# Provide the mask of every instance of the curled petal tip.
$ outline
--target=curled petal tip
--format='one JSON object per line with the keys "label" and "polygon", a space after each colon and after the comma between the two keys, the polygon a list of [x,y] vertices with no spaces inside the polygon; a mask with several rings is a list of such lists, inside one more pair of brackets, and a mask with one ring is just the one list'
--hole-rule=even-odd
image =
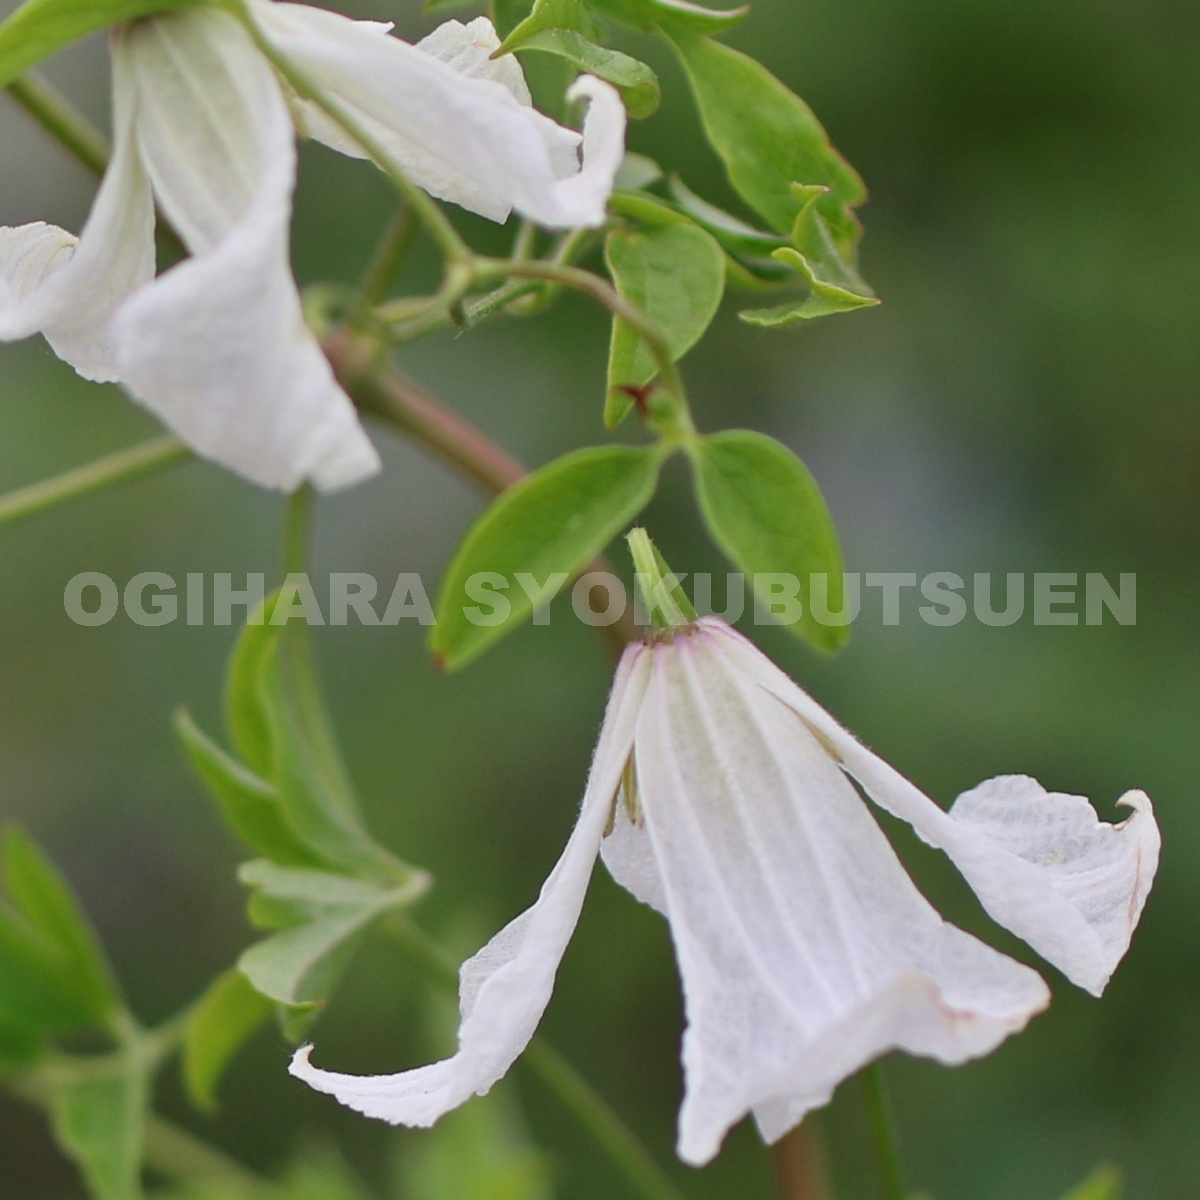
{"label": "curled petal tip", "polygon": [[289,1074],[299,1078],[304,1078],[307,1072],[313,1070],[310,1063],[310,1058],[313,1048],[313,1043],[306,1043],[298,1048],[294,1053],[288,1067]]}
{"label": "curled petal tip", "polygon": [[1121,796],[1116,803],[1118,807],[1127,807],[1134,810],[1133,814],[1126,819],[1126,823],[1138,814],[1143,812],[1153,817],[1153,805],[1147,793],[1140,789],[1131,789]]}

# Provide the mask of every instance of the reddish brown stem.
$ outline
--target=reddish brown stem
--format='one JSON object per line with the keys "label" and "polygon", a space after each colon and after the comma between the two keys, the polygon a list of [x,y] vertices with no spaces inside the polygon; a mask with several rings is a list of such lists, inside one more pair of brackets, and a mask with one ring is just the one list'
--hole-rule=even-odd
{"label": "reddish brown stem", "polygon": [[[477,428],[390,364],[385,349],[375,340],[343,328],[325,339],[324,349],[341,384],[362,411],[402,431],[488,495],[497,495],[529,475],[526,468]],[[618,621],[601,629],[616,656],[640,636],[631,615],[627,610]],[[588,571],[613,572],[607,562],[601,557],[589,565]]]}
{"label": "reddish brown stem", "polygon": [[830,1183],[824,1142],[814,1116],[810,1116],[776,1143],[773,1150],[781,1200],[834,1200]]}

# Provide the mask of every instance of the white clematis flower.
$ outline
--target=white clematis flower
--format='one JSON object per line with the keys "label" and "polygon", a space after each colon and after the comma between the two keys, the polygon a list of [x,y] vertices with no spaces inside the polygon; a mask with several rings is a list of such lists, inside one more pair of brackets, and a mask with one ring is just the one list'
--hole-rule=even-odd
{"label": "white clematis flower", "polygon": [[[229,13],[202,7],[137,21],[112,32],[115,152],[80,238],[45,223],[0,228],[0,341],[43,333],[57,354],[88,379],[120,382],[196,451],[266,486],[291,490],[307,479],[326,491],[348,486],[377,471],[380,460],[305,322],[290,270],[288,243],[295,161],[292,101],[242,25]],[[588,76],[577,81],[571,95],[590,100],[582,136],[533,110],[520,68],[512,58],[488,59],[499,43],[489,21],[448,22],[415,47],[389,35],[390,26],[356,21],[308,6],[250,0],[250,12],[269,41],[368,130],[400,170],[432,194],[502,222],[513,209],[549,227],[600,225],[623,150],[625,113],[614,89]],[[154,202],[187,244],[191,257],[155,280]],[[295,117],[306,133],[359,157],[360,147],[314,106],[295,101]]]}
{"label": "white clematis flower", "polygon": [[1160,840],[1149,799],[1140,791],[1121,798],[1133,814],[1119,826],[1100,822],[1086,798],[1048,792],[1026,776],[999,776],[962,795],[947,813],[856,740],[749,642],[717,618],[705,618],[624,652],[576,828],[536,902],[461,968],[459,1049],[449,1060],[390,1076],[360,1077],[316,1069],[305,1046],[293,1059],[291,1073],[368,1116],[421,1127],[496,1082],[527,1044],[548,1001],[557,967],[575,925],[597,852],[618,882],[669,918],[686,997],[685,1098],[679,1120],[679,1155],[696,1166],[713,1158],[730,1126],[752,1112],[765,1139],[773,1142],[831,1096],[840,1080],[896,1047],[952,1065],[987,1053],[1049,1003],[1049,990],[1037,974],[941,919],[908,877],[854,785],[949,854],[995,919],[1017,933],[1079,985],[1099,995],[1130,941],[1156,870]]}

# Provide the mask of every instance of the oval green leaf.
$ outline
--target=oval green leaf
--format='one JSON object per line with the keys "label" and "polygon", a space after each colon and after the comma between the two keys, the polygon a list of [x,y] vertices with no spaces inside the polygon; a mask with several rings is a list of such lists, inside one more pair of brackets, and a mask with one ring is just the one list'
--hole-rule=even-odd
{"label": "oval green leaf", "polygon": [[[449,565],[438,600],[437,622],[429,646],[446,670],[465,666],[532,613],[534,605],[527,588],[515,581],[518,573],[546,594],[538,599],[546,604],[567,579],[579,573],[643,509],[655,491],[662,456],[657,447],[610,446],[582,449],[549,463],[501,495],[472,526]],[[480,587],[479,576],[503,577],[504,587]],[[561,575],[557,588],[551,581]]]}
{"label": "oval green leaf", "polygon": [[826,187],[818,206],[844,256],[850,257],[861,231],[852,209],[866,198],[861,178],[833,147],[825,131],[808,106],[754,59],[717,42],[685,32],[669,31],[692,86],[708,140],[725,165],[730,182],[741,197],[776,230],[789,236],[808,198],[797,194],[793,184]]}
{"label": "oval green leaf", "polygon": [[[615,285],[622,296],[647,315],[663,333],[673,360],[678,360],[699,340],[717,313],[724,292],[725,260],[719,245],[709,234],[691,223],[658,224],[634,230],[615,230],[607,239],[605,249],[607,265]],[[634,405],[626,388],[642,388],[659,373],[654,354],[635,330],[620,320],[614,320],[610,348],[605,423],[609,429],[617,427]]]}
{"label": "oval green leaf", "polygon": [[757,594],[770,601],[767,575],[794,576],[802,614],[789,628],[816,647],[829,652],[840,648],[848,636],[848,626],[824,624],[814,618],[810,600],[810,575],[826,574],[830,612],[841,610],[843,578],[841,554],[833,524],[816,482],[802,462],[782,444],[758,432],[734,430],[703,437],[693,452],[696,491],[700,509],[710,534],[736,567],[748,576]]}
{"label": "oval green leaf", "polygon": [[191,1011],[184,1032],[182,1055],[183,1076],[188,1093],[194,1104],[203,1111],[215,1108],[216,1089],[229,1062],[246,1041],[271,1015],[275,1007],[272,1001],[256,990],[241,972],[234,970],[218,976]]}
{"label": "oval green leaf", "polygon": [[33,841],[21,831],[12,828],[4,834],[2,854],[4,875],[13,912],[5,914],[0,931],[0,970],[4,970],[4,960],[10,956],[12,975],[0,989],[0,1011],[9,1008],[2,994],[10,989],[18,992],[20,979],[26,978],[30,1000],[44,987],[52,998],[46,1009],[36,1005],[26,1016],[50,1026],[59,1022],[104,1025],[121,1003],[113,977],[97,939],[65,880]]}

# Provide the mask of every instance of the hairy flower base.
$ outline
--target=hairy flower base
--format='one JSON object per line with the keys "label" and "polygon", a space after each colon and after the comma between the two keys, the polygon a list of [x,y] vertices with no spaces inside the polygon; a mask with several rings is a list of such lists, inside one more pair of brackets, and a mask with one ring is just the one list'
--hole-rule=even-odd
{"label": "hairy flower base", "polygon": [[293,1059],[292,1073],[362,1113],[396,1123],[424,1125],[496,1082],[527,1043],[549,999],[557,966],[574,927],[597,852],[618,882],[669,918],[685,992],[687,1020],[683,1054],[687,1090],[679,1121],[679,1156],[696,1165],[713,1158],[728,1128],[750,1112],[770,1142],[828,1099],[839,1081],[887,1050],[898,1048],[952,1065],[987,1053],[1049,1003],[1049,992],[1039,975],[942,920],[909,879],[854,786],[950,855],[993,917],[1014,931],[1081,986],[1098,994],[1127,948],[1155,872],[1160,841],[1149,798],[1137,791],[1121,799],[1134,813],[1119,826],[1100,823],[1087,799],[1046,792],[1028,776],[999,776],[962,795],[947,814],[857,741],[745,639],[714,617],[629,650],[621,662],[576,829],[536,902],[461,968],[459,1049],[454,1058],[396,1075],[359,1078],[315,1069],[306,1046]]}
{"label": "hairy flower base", "polygon": [[[287,93],[246,29],[229,13],[201,6],[132,23],[113,32],[114,154],[81,237],[42,223],[0,229],[0,341],[43,333],[57,354],[88,379],[119,382],[198,452],[264,485],[290,491],[307,480],[326,491],[349,486],[378,470],[378,456],[304,320],[289,263],[289,230],[295,173],[294,118],[307,134],[360,158],[363,149],[318,108]],[[512,57],[490,60],[499,42],[489,21],[447,22],[416,47],[390,35],[388,25],[356,21],[309,6],[249,0],[250,12],[265,37],[373,137],[395,167],[431,193],[502,222],[513,209],[555,228],[601,224],[623,150],[625,115],[617,92],[599,80],[583,76],[570,94],[591,101],[582,136],[533,110],[520,68]],[[192,256],[155,280],[155,201]]]}

